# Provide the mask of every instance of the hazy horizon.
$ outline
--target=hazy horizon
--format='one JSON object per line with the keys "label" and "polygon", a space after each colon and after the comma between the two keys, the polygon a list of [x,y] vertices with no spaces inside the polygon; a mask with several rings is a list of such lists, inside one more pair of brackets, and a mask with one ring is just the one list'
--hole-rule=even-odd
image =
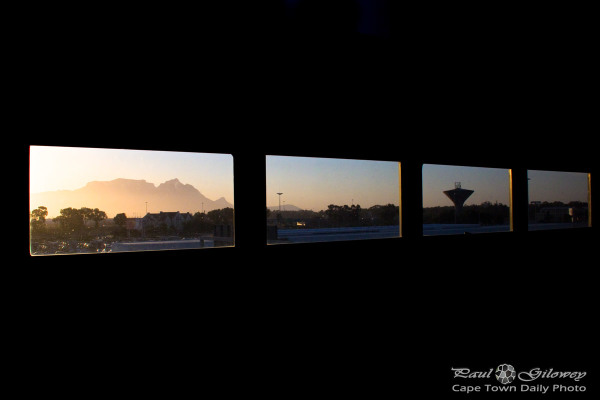
{"label": "hazy horizon", "polygon": [[[78,190],[95,181],[106,182],[118,179],[143,180],[155,186],[174,179],[192,186],[210,200],[224,199],[233,205],[233,156],[229,154],[68,147],[30,146],[30,194],[67,190]],[[280,199],[277,193],[281,193],[281,206],[292,205],[305,210],[324,211],[329,204],[344,205],[360,205],[363,209],[376,205],[399,204],[399,163],[388,161],[278,156],[266,156],[266,207],[277,207]],[[487,201],[509,205],[509,169],[424,164],[423,169],[423,207],[448,206],[453,205],[442,191],[454,188],[454,182],[461,182],[463,188],[475,191],[465,204],[480,204]],[[529,171],[529,201],[561,201],[565,203],[572,201],[588,202],[587,173],[540,171]],[[34,208],[43,204],[30,204]]]}
{"label": "hazy horizon", "polygon": [[[40,192],[29,192],[32,194],[40,194],[49,192],[66,191],[73,191],[81,189],[87,186],[88,184],[96,182],[110,182],[118,180],[135,181],[142,181],[146,183],[151,184],[156,188],[163,184],[167,182],[176,180],[180,182],[181,184],[185,185],[189,184],[176,177],[173,177],[163,182],[151,182],[146,179],[141,179],[125,177],[116,178],[104,181],[93,180],[88,182],[82,186],[74,189],[65,189],[51,190]],[[224,197],[223,195],[219,197]]]}
{"label": "hazy horizon", "polygon": [[[30,146],[30,200],[41,194],[63,190],[76,191],[83,189],[91,182],[110,182],[120,179],[144,181],[157,187],[161,184],[176,179],[184,185],[189,184],[199,191],[206,198],[214,201],[223,198],[229,203],[233,205],[233,157],[229,154],[198,153],[136,150],[66,147],[42,146]],[[81,198],[79,204],[67,205],[77,208],[83,206],[97,208],[94,204],[105,203],[96,198],[89,199]],[[139,198],[135,210],[122,210],[129,213],[141,214],[145,213],[144,202],[148,200]],[[187,212],[192,210],[159,210],[150,206],[148,212],[169,211]],[[59,210],[49,210],[49,217],[59,215]],[[30,204],[32,209],[46,204]],[[202,205],[196,205],[196,209],[201,209]]]}
{"label": "hazy horizon", "polygon": [[399,179],[398,162],[300,157],[276,156],[266,156],[267,198],[267,207],[279,206],[279,197],[276,193],[282,193],[281,198],[282,210],[285,204],[293,205],[305,210],[311,210],[315,211],[326,210],[329,204],[344,205],[359,205],[363,208],[368,208],[374,205],[399,204]]}
{"label": "hazy horizon", "polygon": [[124,179],[143,180],[154,183],[162,183],[175,178],[186,184],[191,184],[209,198],[225,197],[228,201],[233,202],[233,156],[228,154],[164,151],[72,147],[42,146],[30,146],[30,193],[37,193],[60,190],[75,190],[92,181],[109,181],[120,178]]}

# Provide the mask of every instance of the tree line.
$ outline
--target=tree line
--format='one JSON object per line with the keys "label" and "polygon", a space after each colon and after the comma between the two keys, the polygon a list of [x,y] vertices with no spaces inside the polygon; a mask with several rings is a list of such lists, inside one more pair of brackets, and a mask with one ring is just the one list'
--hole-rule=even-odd
{"label": "tree line", "polygon": [[[46,224],[48,213],[47,207],[41,206],[31,212],[30,217],[30,226],[32,237],[37,238],[47,238],[52,237],[58,239],[88,239],[93,236],[104,235],[109,235],[115,238],[130,237],[138,237],[142,235],[141,231],[128,229],[127,223],[129,219],[125,213],[118,213],[113,219],[114,226],[100,226],[100,222],[107,219],[107,214],[97,208],[93,209],[85,207],[78,209],[69,207],[60,210],[60,215],[51,220],[59,225],[50,232]],[[233,225],[234,208],[224,208],[203,213],[197,212],[193,215],[191,220],[186,222],[180,230],[166,226],[149,227],[144,234],[148,236],[154,236],[170,234],[183,234],[187,235],[212,233],[215,225]],[[89,226],[89,222],[93,222],[93,226]]]}
{"label": "tree line", "polygon": [[[53,221],[59,224],[60,229],[65,233],[72,233],[79,232],[85,229],[88,221],[93,221],[96,229],[99,227],[99,223],[107,218],[106,213],[96,208],[93,209],[85,207],[78,209],[70,208],[60,209],[60,215],[54,218]],[[45,233],[47,229],[46,224],[46,218],[48,214],[47,206],[40,206],[31,212],[31,227],[32,233],[37,234]]]}
{"label": "tree line", "polygon": [[399,206],[391,204],[383,205],[376,205],[366,209],[358,205],[340,205],[330,204],[326,210],[322,210],[317,212],[309,210],[273,212],[267,208],[267,218],[270,224],[276,223],[278,226],[288,228],[325,228],[346,227],[369,226],[382,226],[397,225],[399,222]]}
{"label": "tree line", "polygon": [[[294,211],[284,211],[278,212],[267,209],[267,218],[270,222],[284,228],[322,228],[399,225],[400,207],[392,204],[382,205],[376,205],[365,209],[357,205],[348,206],[331,204],[326,209],[317,212],[308,210]],[[464,206],[460,216],[460,223],[487,225],[503,225],[509,223],[509,206],[499,203],[485,202],[481,204]],[[423,224],[452,224],[456,222],[454,205],[423,208]]]}
{"label": "tree line", "polygon": [[498,202],[494,203],[487,201],[478,205],[464,205],[457,221],[454,206],[443,206],[423,208],[423,224],[452,224],[458,222],[466,224],[476,224],[489,226],[494,225],[505,225],[509,223],[510,215],[510,210],[509,206]]}
{"label": "tree line", "polygon": [[[588,218],[588,202],[573,201],[566,203],[556,201],[554,202],[537,202],[529,204],[528,209],[529,222],[585,222]],[[572,214],[565,212],[565,214],[552,216],[548,209],[552,208],[572,208],[573,210]]]}
{"label": "tree line", "polygon": [[196,212],[192,217],[191,221],[184,224],[183,229],[183,233],[188,235],[212,233],[216,225],[229,225],[233,226],[234,220],[234,209],[229,207],[222,209],[212,210],[206,213]]}
{"label": "tree line", "polygon": [[[460,223],[487,225],[505,225],[509,223],[510,213],[510,206],[499,203],[484,202],[478,205],[468,205],[464,206],[458,219]],[[585,202],[574,201],[567,203],[557,201],[553,202],[545,202],[530,204],[528,205],[529,215],[529,220],[532,221],[536,219],[536,215],[548,208],[574,208],[574,213],[572,222],[583,221],[587,220],[587,210],[588,204]],[[448,224],[455,223],[455,210],[454,206],[441,206],[439,207],[433,207],[423,208],[423,223],[428,224]],[[569,216],[565,215],[563,222],[571,222]],[[554,219],[550,222],[557,222]]]}

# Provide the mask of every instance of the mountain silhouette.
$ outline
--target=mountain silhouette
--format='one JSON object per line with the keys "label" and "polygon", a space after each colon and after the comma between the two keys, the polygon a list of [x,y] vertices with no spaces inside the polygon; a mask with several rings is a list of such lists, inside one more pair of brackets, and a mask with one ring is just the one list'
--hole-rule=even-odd
{"label": "mountain silhouette", "polygon": [[[286,204],[281,206],[281,210],[284,211],[302,211],[303,209],[291,204]],[[279,206],[277,205],[273,206],[268,206],[267,208],[272,211],[279,211]]]}
{"label": "mountain silhouette", "polygon": [[85,207],[92,208],[98,208],[106,213],[109,218],[113,218],[117,213],[124,213],[129,217],[145,215],[147,201],[147,210],[152,213],[177,211],[194,213],[203,211],[207,212],[212,210],[233,207],[223,196],[215,201],[208,198],[192,185],[181,183],[177,178],[162,183],[157,186],[144,180],[136,180],[119,178],[111,181],[95,181],[87,183],[84,187],[74,190],[66,190],[52,191],[34,194],[30,194],[30,202],[31,210],[43,205],[48,208],[49,218],[60,215],[60,210],[68,207],[77,208]]}

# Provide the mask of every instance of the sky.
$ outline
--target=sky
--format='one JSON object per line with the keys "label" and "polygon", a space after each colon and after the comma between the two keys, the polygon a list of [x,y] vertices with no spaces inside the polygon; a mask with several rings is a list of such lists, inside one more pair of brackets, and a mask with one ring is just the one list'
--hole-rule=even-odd
{"label": "sky", "polygon": [[509,205],[510,194],[509,179],[509,170],[505,169],[456,166],[425,164],[422,171],[423,175],[423,207],[446,206],[454,205],[442,191],[455,189],[455,182],[461,182],[461,188],[475,191],[466,201],[465,205],[481,204],[486,201],[494,203],[496,202]]}
{"label": "sky", "polygon": [[[454,182],[460,182],[463,189],[475,190],[473,194],[466,200],[465,205],[480,204],[485,201],[497,202],[509,205],[510,188],[509,183],[509,169],[453,166],[426,164],[423,167],[423,201],[424,207],[441,206],[451,206],[452,202],[441,192],[454,188]],[[550,202],[559,201],[566,203],[573,201],[588,202],[588,180],[587,173],[547,171],[539,171],[529,170],[528,175],[529,179],[529,201],[545,201]]]}
{"label": "sky", "polygon": [[107,149],[41,146],[30,146],[30,193],[60,190],[73,190],[83,187],[90,181],[108,181],[120,178],[142,180],[158,185],[166,181],[177,178],[184,184],[191,184],[209,199],[214,200],[223,197],[233,205],[233,157],[228,154],[223,154]]}
{"label": "sky", "polygon": [[546,171],[528,170],[529,201],[545,201],[549,202],[560,201],[564,203],[575,201],[588,202],[588,173],[572,172]]}
{"label": "sky", "polygon": [[327,209],[328,204],[345,205],[359,204],[363,209],[374,205],[399,204],[399,174],[397,162],[297,157],[267,156],[266,162],[267,184],[267,206],[279,206],[278,192],[284,193],[281,197],[282,209],[286,203],[305,209],[317,211]]}
{"label": "sky", "polygon": [[[215,200],[222,197],[233,204],[233,156],[224,154],[106,149],[39,146],[30,146],[30,193],[60,190],[73,190],[83,187],[90,181],[107,181],[119,178],[145,180],[156,185],[175,178],[186,184],[191,184],[209,199]],[[365,208],[380,204],[399,204],[399,175],[398,162],[297,157],[268,156],[266,160],[267,172],[267,206],[277,206],[279,202],[278,192],[284,193],[281,197],[282,207],[287,204],[316,211],[326,209],[329,204],[345,205],[358,204]],[[464,204],[479,204],[485,201],[509,204],[509,169],[450,166],[426,164],[423,168],[423,207],[442,206],[452,206],[451,201],[441,192],[454,188],[454,182],[461,182],[462,188],[475,191]],[[587,173],[529,171],[529,201],[578,201],[587,202]]]}

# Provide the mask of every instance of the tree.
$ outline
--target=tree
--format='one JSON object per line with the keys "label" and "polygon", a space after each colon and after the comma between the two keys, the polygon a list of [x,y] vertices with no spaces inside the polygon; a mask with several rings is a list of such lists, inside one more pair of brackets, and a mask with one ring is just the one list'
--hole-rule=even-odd
{"label": "tree", "polygon": [[342,227],[343,226],[359,226],[360,220],[361,209],[360,205],[353,205],[349,207],[348,205],[341,206],[330,204],[325,212],[325,214],[332,226]]}
{"label": "tree", "polygon": [[83,219],[84,227],[86,222],[86,221],[90,220],[92,215],[93,210],[89,208],[85,207],[83,207],[79,209],[79,211]]}
{"label": "tree", "polygon": [[208,220],[207,214],[198,212],[196,212],[190,221],[185,223],[183,227],[183,232],[187,234],[194,234],[207,233],[211,231],[212,227]]}
{"label": "tree", "polygon": [[130,235],[130,231],[126,229],[127,221],[127,217],[125,213],[118,213],[113,219],[114,223],[116,226],[113,232],[114,235],[121,236],[126,234]]}
{"label": "tree", "polygon": [[95,227],[98,228],[99,224],[100,221],[104,220],[108,217],[107,216],[105,212],[100,210],[96,208],[91,211],[89,218],[95,222]]}
{"label": "tree", "polygon": [[63,230],[67,232],[76,232],[84,227],[84,216],[81,210],[75,209],[70,207],[65,209],[61,209],[60,212],[61,215],[53,219],[58,222]]}
{"label": "tree", "polygon": [[86,220],[87,221],[95,221],[95,225],[96,229],[99,225],[99,222],[107,218],[106,214],[104,211],[100,211],[98,208],[92,209],[85,207],[84,207],[80,209],[81,215],[82,215],[84,219],[84,224]]}
{"label": "tree", "polygon": [[228,208],[221,209],[209,211],[206,216],[216,225],[233,225],[233,220],[234,212],[233,208],[228,207]]}
{"label": "tree", "polygon": [[44,206],[40,206],[31,212],[31,229],[33,233],[40,233],[44,231],[46,226],[45,225],[46,217],[48,214],[47,208]]}
{"label": "tree", "polygon": [[113,220],[116,225],[121,227],[125,227],[127,221],[127,217],[125,213],[120,213],[116,215]]}
{"label": "tree", "polygon": [[399,207],[392,204],[388,204],[386,205],[377,205],[373,206],[369,209],[376,225],[384,225],[384,226],[397,224],[399,220]]}
{"label": "tree", "polygon": [[45,218],[48,214],[47,208],[44,206],[39,206],[38,208],[32,211],[31,216],[33,218],[41,222],[45,222]]}
{"label": "tree", "polygon": [[91,209],[83,206],[81,209],[75,209],[70,207],[65,209],[60,209],[60,216],[53,219],[58,222],[63,230],[67,232],[75,232],[85,229],[85,221],[95,221],[95,227],[98,228],[99,222],[107,218],[106,213],[98,209],[99,208]]}

